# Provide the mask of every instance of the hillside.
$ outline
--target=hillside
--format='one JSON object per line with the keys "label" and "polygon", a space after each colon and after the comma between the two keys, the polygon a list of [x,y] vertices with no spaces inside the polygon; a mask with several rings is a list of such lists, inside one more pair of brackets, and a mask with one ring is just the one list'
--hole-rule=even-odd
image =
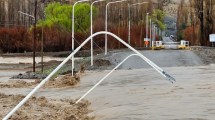
{"label": "hillside", "polygon": [[[167,3],[166,4],[164,7],[164,11],[166,12],[167,16],[174,17],[172,18],[177,18],[178,7],[179,7],[181,0],[168,0],[170,1]],[[189,2],[189,0],[184,0],[187,5]],[[167,1],[169,1],[167,0],[165,0]]]}

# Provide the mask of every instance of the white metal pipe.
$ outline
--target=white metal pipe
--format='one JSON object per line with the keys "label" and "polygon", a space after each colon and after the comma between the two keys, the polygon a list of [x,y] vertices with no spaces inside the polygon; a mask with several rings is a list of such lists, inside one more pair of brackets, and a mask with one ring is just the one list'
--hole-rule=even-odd
{"label": "white metal pipe", "polygon": [[[89,90],[80,98],[74,103],[76,104],[78,103],[83,99],[91,92],[99,85],[111,74],[119,67],[126,61],[131,57],[136,56],[138,56],[142,58],[140,55],[136,54],[132,54],[127,57],[114,68],[106,75],[97,83]],[[172,84],[174,82],[170,80],[169,80]]]}
{"label": "white metal pipe", "polygon": [[85,44],[91,40],[91,38],[101,34],[107,34],[115,38],[120,42],[137,54],[143,59],[151,66],[162,75],[166,78],[170,79],[175,81],[174,78],[167,74],[166,73],[166,72],[159,67],[154,63],[144,56],[139,52],[135,49],[125,42],[120,38],[114,34],[109,32],[104,31],[100,31],[100,32],[95,33],[91,36],[87,38],[84,42],[71,53],[61,64],[56,67],[58,68],[56,68],[40,83],[25,97],[22,101],[3,118],[3,120],[6,120],[10,118],[12,114],[14,114],[28,99],[40,88],[57,72],[65,63],[69,61],[71,57],[75,55]]}
{"label": "white metal pipe", "polygon": [[[81,0],[76,2],[75,2],[73,6],[72,17],[72,53],[74,50],[74,38],[75,40],[74,35],[74,18],[75,14],[74,10],[75,12],[75,7],[78,3],[90,1],[91,0]],[[74,74],[74,56],[72,56],[72,77]]]}
{"label": "white metal pipe", "polygon": [[[107,29],[107,25],[108,27],[107,23],[108,17],[107,19],[108,13],[108,6],[111,4],[122,2],[126,1],[128,0],[122,0],[118,1],[110,2],[106,4],[106,8],[105,21],[105,29],[106,33],[108,30]],[[105,34],[105,55],[107,55],[107,34]]]}
{"label": "white metal pipe", "polygon": [[[101,2],[106,0],[98,0],[91,3],[91,36],[93,33],[93,5],[96,3]],[[91,38],[91,66],[93,66],[93,38]]]}

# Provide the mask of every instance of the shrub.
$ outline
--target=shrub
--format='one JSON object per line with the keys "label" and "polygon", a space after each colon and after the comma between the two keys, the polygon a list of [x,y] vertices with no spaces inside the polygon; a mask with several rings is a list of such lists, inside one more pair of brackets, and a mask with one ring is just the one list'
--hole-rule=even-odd
{"label": "shrub", "polygon": [[[133,25],[132,27],[131,25],[130,36],[131,34],[130,40],[131,46],[136,47],[142,47],[143,45],[145,34],[145,28],[143,24],[143,26]],[[114,33],[122,39],[127,43],[128,43],[128,27],[126,26],[127,27],[112,28],[111,27],[110,32]],[[108,46],[113,49],[120,48],[125,48],[125,46],[120,43],[112,37],[109,37],[110,41]],[[142,28],[142,33],[141,30],[141,26]]]}
{"label": "shrub", "polygon": [[28,50],[26,46],[28,46],[29,38],[29,34],[27,30],[23,27],[16,27],[12,28],[0,28],[0,47],[3,52],[22,52]]}
{"label": "shrub", "polygon": [[[4,52],[22,52],[26,51],[28,52],[33,51],[33,29],[30,31],[23,27],[15,27],[13,28],[0,28],[0,48]],[[48,52],[71,51],[72,41],[71,32],[67,32],[66,30],[62,29],[60,29],[56,26],[52,27],[45,27],[44,30],[44,52]],[[143,46],[143,40],[145,36],[145,28],[146,27],[142,26],[142,33],[141,30],[141,26],[135,25],[131,27],[131,46],[136,47],[137,47]],[[124,40],[124,41],[128,43],[128,30],[127,26],[125,27],[115,27],[109,28],[109,31],[115,34]],[[84,40],[90,36],[89,32],[76,32],[75,35],[75,48],[77,48],[80,44],[84,42]],[[94,49],[98,49],[100,47],[104,47],[105,45],[105,35],[100,35],[93,38],[94,40]],[[125,48],[125,46],[120,43],[112,37],[108,36],[108,47],[112,49]],[[42,29],[38,26],[36,33],[36,52],[40,52],[41,48],[42,34]],[[104,26],[98,22],[94,27],[94,33],[100,31],[104,31]],[[82,49],[89,50],[91,45],[89,41]]]}

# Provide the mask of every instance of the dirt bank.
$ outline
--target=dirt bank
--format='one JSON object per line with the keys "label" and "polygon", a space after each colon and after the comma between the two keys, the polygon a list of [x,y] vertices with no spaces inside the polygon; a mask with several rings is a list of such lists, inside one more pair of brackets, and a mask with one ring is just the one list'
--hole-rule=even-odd
{"label": "dirt bank", "polygon": [[199,46],[195,47],[191,47],[191,50],[195,52],[193,53],[196,53],[201,59],[204,63],[204,64],[208,64],[215,63],[215,48],[211,47],[204,47]]}
{"label": "dirt bank", "polygon": [[[44,88],[57,88],[70,87],[74,86],[80,82],[80,77],[77,75],[74,76],[74,77],[70,74],[66,74],[68,75],[63,75],[59,76],[56,78],[47,82],[46,84],[45,82]],[[42,81],[37,79],[33,81],[33,82],[25,80],[11,80],[7,82],[3,82],[1,83],[0,81],[0,88],[25,88],[34,87]]]}
{"label": "dirt bank", "polygon": [[[67,99],[57,100],[51,99],[53,100],[49,100],[44,97],[32,97],[28,102],[23,105],[11,118],[11,120],[30,120],[28,119],[37,120],[57,120],[55,119],[62,120],[93,120],[94,118],[87,115],[90,111],[89,112],[88,107],[90,104],[89,102],[85,100],[80,103],[76,104],[74,104],[74,100]],[[1,108],[0,114],[0,118],[2,118],[17,104],[25,97],[21,95],[8,95],[1,93],[0,94],[0,110]]]}

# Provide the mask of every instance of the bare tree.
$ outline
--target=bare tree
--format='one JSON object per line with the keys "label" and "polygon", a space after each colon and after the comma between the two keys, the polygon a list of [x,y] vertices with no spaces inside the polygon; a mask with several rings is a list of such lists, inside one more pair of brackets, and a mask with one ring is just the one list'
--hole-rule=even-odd
{"label": "bare tree", "polygon": [[194,4],[195,8],[195,12],[196,12],[198,19],[199,17],[200,23],[200,44],[202,45],[206,45],[205,41],[203,40],[205,39],[204,36],[204,6],[203,5],[204,1],[202,0],[195,0]]}
{"label": "bare tree", "polygon": [[5,19],[4,20],[6,24],[5,23],[5,27],[8,27],[9,23],[7,23],[9,20],[9,5],[8,0],[5,0],[4,3],[5,15]]}
{"label": "bare tree", "polygon": [[[209,40],[209,34],[212,34],[213,33],[214,21],[213,17],[214,19],[214,17],[212,13],[214,12],[212,12],[213,10],[213,4],[212,0],[206,0],[205,3],[206,4],[205,11],[206,11],[205,14],[206,12],[205,17],[205,29],[206,27],[205,31],[206,39]],[[210,44],[208,40],[207,43],[208,44]]]}

